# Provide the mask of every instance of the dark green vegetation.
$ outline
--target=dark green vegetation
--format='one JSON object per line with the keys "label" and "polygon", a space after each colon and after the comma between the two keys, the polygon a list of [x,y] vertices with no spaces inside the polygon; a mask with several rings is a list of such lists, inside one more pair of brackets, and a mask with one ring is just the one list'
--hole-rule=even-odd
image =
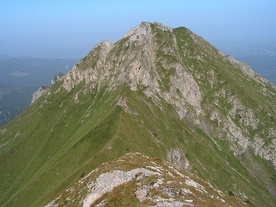
{"label": "dark green vegetation", "polygon": [[[228,132],[227,124],[238,126],[242,134],[252,141],[256,135],[263,137],[267,146],[273,141],[269,135],[269,129],[275,129],[276,122],[275,105],[275,90],[269,83],[261,83],[247,76],[235,65],[224,59],[217,50],[185,28],[178,28],[170,32],[161,30],[157,24],[151,24],[152,37],[139,44],[126,45],[130,37],[126,37],[116,43],[105,58],[101,59],[101,46],[96,47],[89,55],[77,64],[77,72],[83,73],[92,67],[97,73],[97,79],[88,83],[78,77],[72,78],[73,86],[68,92],[63,86],[65,79],[60,80],[49,89],[49,94],[42,97],[20,115],[0,130],[0,206],[42,206],[58,196],[60,192],[104,162],[114,159],[128,152],[140,152],[148,156],[168,159],[168,154],[175,149],[181,152],[181,160],[187,159],[193,173],[206,180],[226,194],[239,197],[255,206],[275,206],[275,200],[272,196],[276,189],[276,170],[270,161],[265,160],[250,149],[234,156],[233,150],[240,147]],[[174,100],[165,100],[162,93],[175,93],[183,98],[180,89],[173,88],[172,76],[176,74],[175,63],[180,64],[187,73],[196,81],[202,95],[199,105],[203,112],[196,117],[196,108],[190,104],[186,104],[187,113],[183,119],[179,119]],[[132,62],[142,58],[143,67],[147,66],[152,79],[158,77],[160,91],[152,96],[145,96],[145,90],[150,86],[138,82],[137,90],[131,90],[128,82],[119,79]],[[236,104],[252,110],[259,121],[256,129],[248,125],[242,107],[229,114]],[[220,115],[221,120],[211,119],[212,111]],[[105,68],[111,65],[110,74],[105,80]],[[235,104],[227,99],[233,97],[239,101]],[[125,104],[118,104],[121,100],[125,100]],[[146,60],[150,55],[152,62]],[[149,51],[147,43],[153,51]]]}

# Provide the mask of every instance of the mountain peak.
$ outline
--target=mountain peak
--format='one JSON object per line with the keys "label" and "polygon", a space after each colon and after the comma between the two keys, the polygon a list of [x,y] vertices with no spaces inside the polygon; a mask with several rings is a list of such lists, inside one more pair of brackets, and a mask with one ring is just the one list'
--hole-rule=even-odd
{"label": "mountain peak", "polygon": [[124,37],[135,36],[144,35],[148,35],[150,31],[150,23],[144,22],[141,23],[128,31],[125,35]]}
{"label": "mountain peak", "polygon": [[162,30],[163,31],[170,31],[171,33],[172,29],[171,28],[160,23],[154,22],[156,23],[145,22],[143,22],[141,23],[127,32],[124,37],[129,37],[130,35],[133,40],[140,38],[138,37],[140,36],[144,36],[148,37],[151,32],[151,28],[154,27],[155,27]]}
{"label": "mountain peak", "polygon": [[112,46],[112,43],[111,42],[107,40],[104,40],[100,42],[95,46],[96,48],[99,47],[108,48]]}

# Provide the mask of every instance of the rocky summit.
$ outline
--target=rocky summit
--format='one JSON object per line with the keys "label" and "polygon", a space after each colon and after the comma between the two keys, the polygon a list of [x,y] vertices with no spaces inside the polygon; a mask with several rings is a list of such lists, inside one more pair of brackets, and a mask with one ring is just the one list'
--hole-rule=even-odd
{"label": "rocky summit", "polygon": [[[31,106],[6,126],[0,128],[0,206],[54,206],[60,203],[64,206],[116,206],[116,200],[123,206],[129,206],[132,202],[134,206],[241,206],[245,205],[260,206],[276,206],[276,87],[257,74],[248,66],[219,51],[210,44],[186,28],[182,27],[172,29],[159,23],[143,22],[129,31],[122,39],[115,42],[102,41],[65,75],[58,78],[51,87],[42,89],[36,94]],[[143,165],[136,165],[137,157],[144,157]],[[192,197],[200,189],[209,193]],[[109,162],[126,154],[122,162],[118,161]],[[156,163],[153,158],[162,160],[168,164]],[[145,155],[130,154],[138,152]],[[124,166],[128,159],[128,166]]]}

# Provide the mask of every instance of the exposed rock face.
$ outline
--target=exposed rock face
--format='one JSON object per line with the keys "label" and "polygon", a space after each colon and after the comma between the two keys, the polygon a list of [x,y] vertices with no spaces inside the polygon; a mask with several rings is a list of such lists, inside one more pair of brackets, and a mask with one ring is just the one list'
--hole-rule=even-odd
{"label": "exposed rock face", "polygon": [[[171,28],[165,26],[161,24],[155,24],[156,28],[153,29],[151,23],[142,23],[128,32],[123,39],[112,44],[106,41],[100,42],[89,55],[64,77],[64,83],[63,85],[66,90],[70,90],[76,85],[83,81],[92,88],[101,85],[108,85],[111,90],[124,83],[129,84],[131,90],[138,90],[138,88],[144,87],[144,93],[148,96],[158,100],[160,95],[166,101],[175,106],[181,118],[183,118],[187,112],[187,106],[194,106],[192,108],[198,116],[201,110],[200,103],[201,97],[201,93],[198,85],[191,74],[190,74],[182,63],[180,57],[176,56],[176,61],[171,63],[166,59],[159,57],[159,53],[165,54],[174,57],[177,49],[177,44]],[[158,39],[155,35],[155,30],[163,32],[170,35],[173,40],[168,47],[160,47],[157,44]],[[94,63],[86,66],[85,70],[80,69],[89,62]],[[166,73],[171,75],[165,78]],[[164,70],[161,74],[159,70]],[[168,81],[168,84],[164,83]]]}
{"label": "exposed rock face", "polygon": [[[78,206],[87,207],[94,206],[101,207],[114,205],[112,198],[116,196],[116,206],[144,206],[161,207],[208,206],[235,206],[239,207],[247,205],[240,200],[226,196],[222,192],[217,190],[209,184],[189,173],[180,171],[169,164],[154,160],[139,153],[130,153],[110,163],[106,163],[90,173],[71,187],[65,191],[57,198],[44,207],[73,206]],[[121,190],[124,191],[123,195]],[[113,170],[115,168],[118,170]]]}
{"label": "exposed rock face", "polygon": [[181,169],[183,169],[187,171],[190,171],[191,169],[191,165],[187,159],[183,154],[185,154],[179,149],[173,149],[169,151],[168,156],[168,160],[176,166],[177,166]]}
{"label": "exposed rock face", "polygon": [[102,174],[96,179],[95,184],[90,184],[93,188],[90,193],[86,196],[83,202],[83,207],[89,207],[98,199],[106,193],[111,192],[114,188],[124,184],[133,180],[137,176],[140,174],[147,177],[153,175],[159,175],[159,174],[148,170],[143,168],[137,168],[130,171],[124,172],[119,170],[115,170],[107,173]]}
{"label": "exposed rock face", "polygon": [[93,62],[93,68],[90,66],[86,66],[88,67],[84,70],[80,71],[78,67],[78,63],[75,67],[74,65],[73,69],[65,76],[64,77],[64,81],[63,86],[66,90],[70,90],[75,86],[84,80],[87,85],[88,83],[92,84],[91,87],[95,87],[97,83],[102,85],[102,82],[107,81],[108,76],[110,76],[110,67],[109,70],[105,70],[108,69],[105,65],[105,60],[108,53],[111,49],[113,44],[107,41],[102,41],[95,47],[94,52],[91,52],[86,58],[88,63],[89,62]]}

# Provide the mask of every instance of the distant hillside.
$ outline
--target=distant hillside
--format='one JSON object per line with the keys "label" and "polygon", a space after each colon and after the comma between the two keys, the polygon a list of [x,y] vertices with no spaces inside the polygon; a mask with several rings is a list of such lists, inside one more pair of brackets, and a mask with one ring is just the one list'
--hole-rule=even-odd
{"label": "distant hillside", "polygon": [[23,87],[10,85],[6,85],[0,84],[0,126],[1,126],[7,123],[15,117],[20,113],[28,106],[30,105],[32,99],[32,95],[36,89],[36,87]]}
{"label": "distant hillside", "polygon": [[24,110],[24,108],[20,108],[6,107],[0,106],[0,126],[3,126],[4,125],[14,118],[23,110]]}

